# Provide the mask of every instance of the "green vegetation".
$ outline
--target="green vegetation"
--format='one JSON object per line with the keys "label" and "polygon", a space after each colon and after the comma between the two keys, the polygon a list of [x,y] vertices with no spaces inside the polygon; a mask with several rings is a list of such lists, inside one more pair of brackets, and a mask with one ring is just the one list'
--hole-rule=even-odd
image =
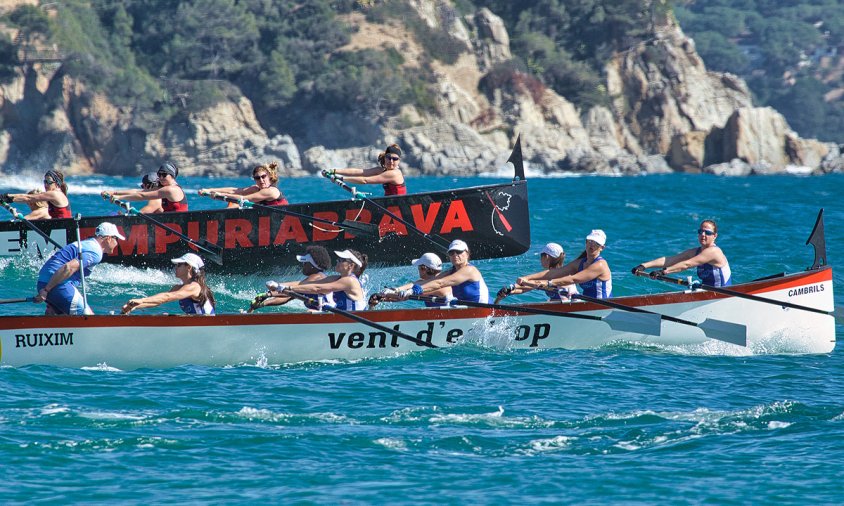
{"label": "green vegetation", "polygon": [[710,0],[700,2],[685,0],[675,7],[676,15],[685,32],[695,39],[697,49],[710,69],[738,74],[747,81],[758,105],[770,105],[783,113],[792,128],[803,136],[844,143],[844,103],[839,96],[844,90],[844,60],[841,56],[844,49],[844,4],[837,0],[796,0],[785,2],[770,0]]}
{"label": "green vegetation", "polygon": [[[483,92],[506,86],[525,86],[536,98],[549,87],[583,108],[608,102],[602,69],[609,55],[648,40],[672,10],[668,0],[457,0],[450,4],[438,4],[436,16],[444,23],[433,29],[403,0],[67,0],[42,7],[22,6],[5,15],[4,23],[21,28],[23,41],[57,46],[66,58],[63,71],[83,81],[90,88],[107,94],[116,105],[133,107],[139,117],[159,122],[213,105],[217,101],[242,94],[252,100],[259,118],[272,134],[283,132],[298,136],[303,113],[313,117],[329,112],[347,113],[374,119],[395,114],[403,103],[411,103],[423,110],[435,110],[432,62],[453,63],[470,48],[450,34],[448,25],[484,6],[503,18],[511,38],[513,60],[493,68],[480,84]],[[818,57],[844,45],[844,7],[836,0],[796,0],[783,5],[773,0],[675,0],[677,16],[711,69],[734,72],[746,78],[760,104],[774,105],[785,114],[793,128],[805,136],[842,139],[844,115],[840,101],[824,103],[823,96],[842,84],[841,72],[823,65]],[[351,50],[347,47],[356,29],[345,17],[355,13],[411,34],[422,46],[422,58],[409,67],[402,47]],[[10,78],[17,62],[12,42],[0,36],[0,80]]]}

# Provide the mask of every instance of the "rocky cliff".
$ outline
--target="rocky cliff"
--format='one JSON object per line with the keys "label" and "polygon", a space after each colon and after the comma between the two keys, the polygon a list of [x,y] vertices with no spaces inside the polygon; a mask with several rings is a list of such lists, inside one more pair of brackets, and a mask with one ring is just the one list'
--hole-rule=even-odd
{"label": "rocky cliff", "polygon": [[[58,168],[70,173],[140,174],[166,159],[177,161],[186,174],[242,174],[255,164],[279,160],[288,176],[306,175],[328,167],[374,165],[377,152],[390,142],[397,142],[405,149],[404,166],[409,173],[465,175],[491,171],[503,166],[516,135],[521,133],[525,158],[532,170],[543,172],[568,171],[607,174],[631,174],[679,171],[733,175],[840,171],[844,163],[838,146],[800,138],[774,109],[754,107],[746,84],[735,76],[707,71],[691,40],[670,20],[650,41],[615,56],[606,64],[606,85],[611,105],[582,110],[526,74],[516,74],[505,84],[486,94],[480,91],[481,80],[495,65],[511,58],[508,33],[501,19],[485,8],[461,18],[446,0],[416,0],[411,3],[426,24],[445,29],[466,48],[453,65],[431,62],[436,81],[436,113],[423,113],[406,104],[397,116],[376,121],[339,114],[334,117],[302,117],[309,137],[267,136],[248,99],[241,96],[198,113],[187,114],[162,124],[136,117],[133,111],[118,108],[64,74],[60,66],[33,65],[23,70],[15,82],[0,89],[0,113],[4,119],[0,136],[0,168],[6,172]],[[393,47],[405,55],[405,66],[418,66],[425,54],[410,32],[395,26],[371,24],[358,14],[343,19],[360,28],[344,50]],[[360,146],[330,150],[319,143],[326,136],[346,135]]]}

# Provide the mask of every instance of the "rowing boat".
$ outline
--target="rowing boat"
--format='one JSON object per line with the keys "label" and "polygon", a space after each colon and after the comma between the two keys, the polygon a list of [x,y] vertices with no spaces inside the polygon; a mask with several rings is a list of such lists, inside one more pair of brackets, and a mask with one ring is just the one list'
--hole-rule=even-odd
{"label": "rowing boat", "polygon": [[[712,344],[713,353],[830,353],[835,347],[835,323],[831,266],[821,266],[799,273],[774,276],[730,287],[732,295],[697,289],[611,299],[615,303],[699,323],[715,320],[746,326],[746,346],[711,340],[703,330],[665,320],[657,332],[647,334],[615,330],[604,321],[571,318],[564,315],[593,315],[607,318],[614,310],[591,302],[537,303],[501,309],[466,307],[387,309],[353,313],[370,322],[402,333],[410,339],[331,313],[222,314],[215,316],[164,315],[0,316],[0,364],[16,366],[35,364],[74,367],[106,365],[120,369],[161,368],[187,364],[217,366],[263,363],[284,364],[314,361],[349,360],[390,357],[435,348],[448,348],[471,342],[512,349],[576,349],[597,348],[614,343],[632,343],[663,346],[694,346]],[[538,309],[551,314],[525,314],[519,308]],[[793,306],[748,300],[749,295]]]}
{"label": "rowing boat", "polygon": [[[510,159],[515,167],[515,176],[511,182],[448,190],[386,197],[359,197],[345,200],[291,204],[275,210],[265,206],[155,214],[151,216],[128,215],[83,217],[77,223],[72,219],[41,220],[28,223],[20,221],[0,221],[0,257],[49,251],[48,237],[62,245],[76,240],[78,227],[83,238],[92,236],[97,225],[103,221],[114,222],[126,239],[119,242],[114,254],[105,256],[104,262],[139,267],[169,267],[170,259],[191,251],[196,252],[196,244],[214,245],[221,255],[219,272],[246,273],[297,264],[296,256],[312,243],[333,250],[354,249],[368,254],[371,265],[406,265],[424,251],[436,251],[442,253],[451,240],[459,238],[468,243],[475,259],[510,257],[525,253],[530,248],[530,229],[527,185],[518,142]],[[341,226],[349,221],[373,225],[374,234],[364,234]]]}

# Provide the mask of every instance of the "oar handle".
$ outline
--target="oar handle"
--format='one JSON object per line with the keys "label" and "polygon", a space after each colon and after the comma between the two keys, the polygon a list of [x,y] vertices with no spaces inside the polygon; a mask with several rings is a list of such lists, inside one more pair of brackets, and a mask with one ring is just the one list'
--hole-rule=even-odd
{"label": "oar handle", "polygon": [[21,302],[34,302],[34,297],[27,297],[25,298],[0,299],[0,304],[20,303]]}
{"label": "oar handle", "polygon": [[420,295],[409,295],[407,299],[433,303],[444,306],[462,306],[483,308],[520,313],[553,316],[568,318],[603,321],[602,317],[594,315],[588,315],[576,313],[566,313],[519,306],[506,305],[490,303],[485,303],[440,297]]}

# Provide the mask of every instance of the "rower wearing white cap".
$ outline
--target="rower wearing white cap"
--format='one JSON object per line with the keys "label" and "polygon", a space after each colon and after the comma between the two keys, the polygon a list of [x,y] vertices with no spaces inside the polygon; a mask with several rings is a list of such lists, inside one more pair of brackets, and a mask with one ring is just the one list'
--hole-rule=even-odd
{"label": "rower wearing white cap", "polygon": [[[389,289],[383,294],[386,300],[400,300],[401,298],[397,293],[407,290],[412,289],[413,285],[420,285],[438,276],[442,271],[442,261],[438,255],[431,252],[426,252],[420,258],[412,260],[412,265],[418,268],[419,279],[415,282],[404,285],[394,289]],[[449,286],[445,286],[437,290],[426,292],[426,295],[448,299],[453,299],[452,288]],[[426,300],[424,303],[426,307],[440,307],[441,305]]]}
{"label": "rower wearing white cap", "polygon": [[[331,267],[331,258],[327,249],[318,245],[313,245],[307,247],[304,255],[296,255],[297,260],[301,263],[302,272],[305,276],[304,280],[285,282],[267,281],[268,294],[257,296],[250,307],[250,311],[262,307],[286,304],[292,297],[279,291],[279,286],[286,286],[294,289],[302,285],[320,282],[327,278],[325,271]],[[333,305],[332,293],[320,295],[322,304]],[[319,309],[314,305],[305,304],[310,309]]]}
{"label": "rower wearing white cap", "polygon": [[448,255],[452,264],[452,268],[429,280],[415,284],[411,287],[410,292],[415,295],[429,295],[446,287],[451,287],[453,297],[460,300],[485,303],[489,303],[489,294],[487,286],[480,271],[470,263],[470,251],[468,245],[463,241],[458,239],[451,242],[448,248]]}
{"label": "rower wearing white cap", "polygon": [[[565,262],[566,254],[563,248],[560,244],[551,242],[546,244],[543,248],[540,255],[540,262],[544,270],[524,276],[523,279],[527,280],[540,279],[547,275],[551,277],[559,275]],[[513,283],[499,290],[494,303],[498,303],[504,298],[510,295],[515,295],[534,290],[532,288]],[[570,298],[563,293],[578,293],[576,285],[571,284],[562,288],[563,294],[561,294],[561,290],[557,289],[546,292],[550,301],[555,301],[567,300]]]}
{"label": "rower wearing white cap", "polygon": [[[366,293],[361,280],[363,273],[367,266],[368,256],[354,250],[334,251],[338,258],[335,269],[338,274],[310,284],[302,284],[292,287],[295,292],[306,294],[332,295],[335,308],[347,311],[364,310],[367,305]],[[283,291],[289,287],[280,284],[277,291]]]}
{"label": "rower wearing white cap", "polygon": [[[87,278],[94,267],[102,261],[104,252],[111,254],[117,246],[118,240],[126,240],[115,225],[109,222],[103,222],[96,228],[94,237],[81,241],[72,242],[61,249],[49,258],[42,267],[38,275],[37,288],[38,292],[32,301],[37,303],[46,301],[47,307],[45,314],[65,314],[70,315],[93,314],[77,288],[82,283],[82,275]],[[80,262],[83,269],[80,274]]]}
{"label": "rower wearing white cap", "polygon": [[175,275],[182,282],[172,286],[169,291],[147,297],[131,299],[122,307],[122,313],[127,314],[136,309],[155,307],[168,302],[178,301],[180,307],[185,314],[215,315],[215,300],[212,292],[206,283],[205,276],[204,261],[197,255],[193,253],[187,253],[170,261],[175,264]]}
{"label": "rower wearing white cap", "polygon": [[612,274],[607,262],[601,255],[606,246],[606,234],[601,229],[594,229],[587,235],[585,249],[587,255],[571,262],[558,271],[550,271],[545,275],[534,279],[518,278],[517,285],[533,288],[552,289],[560,289],[565,286],[577,283],[584,295],[596,298],[610,298],[612,294]]}

